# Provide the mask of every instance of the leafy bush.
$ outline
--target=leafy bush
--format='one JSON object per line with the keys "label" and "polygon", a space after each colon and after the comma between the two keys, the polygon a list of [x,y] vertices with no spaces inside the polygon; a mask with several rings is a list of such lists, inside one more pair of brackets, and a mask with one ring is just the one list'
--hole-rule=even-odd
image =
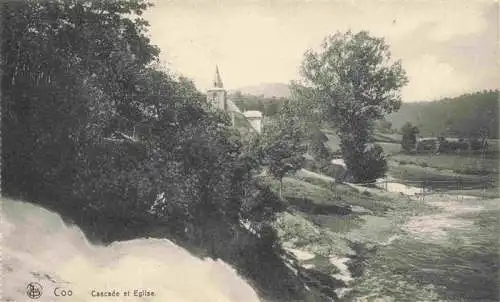
{"label": "leafy bush", "polygon": [[415,149],[417,141],[417,134],[419,133],[419,129],[415,126],[414,127],[411,123],[407,123],[401,128],[402,138],[401,145],[403,150],[406,151],[411,151]]}
{"label": "leafy bush", "polygon": [[383,177],[388,170],[388,166],[381,146],[375,144],[370,148],[366,148],[362,154],[357,154],[354,152],[349,152],[349,148],[346,147],[344,154],[347,155],[344,159],[349,172],[356,182],[370,182],[374,181],[378,178]]}
{"label": "leafy bush", "polygon": [[444,153],[451,152],[456,152],[465,151],[469,150],[469,144],[463,140],[461,141],[454,141],[442,140],[439,145],[438,152],[446,152]]}
{"label": "leafy bush", "polygon": [[361,194],[367,196],[373,196],[371,195],[373,194],[368,191],[364,190],[364,192],[363,190]]}

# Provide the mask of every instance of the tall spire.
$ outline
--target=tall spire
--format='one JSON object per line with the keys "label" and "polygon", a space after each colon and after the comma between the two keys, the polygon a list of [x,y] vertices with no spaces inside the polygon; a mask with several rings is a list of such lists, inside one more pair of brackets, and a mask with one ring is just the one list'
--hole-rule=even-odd
{"label": "tall spire", "polygon": [[216,88],[223,88],[223,84],[221,78],[218,67],[218,65],[216,65],[216,71],[214,79],[213,86]]}

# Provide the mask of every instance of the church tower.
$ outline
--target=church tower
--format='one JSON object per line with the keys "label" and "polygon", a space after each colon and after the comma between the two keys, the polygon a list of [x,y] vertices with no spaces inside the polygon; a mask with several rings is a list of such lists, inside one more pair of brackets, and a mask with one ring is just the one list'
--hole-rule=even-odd
{"label": "church tower", "polygon": [[227,91],[223,88],[223,84],[221,78],[217,65],[216,70],[213,82],[213,86],[207,90],[207,100],[209,104],[220,110],[227,111],[228,107],[227,100]]}

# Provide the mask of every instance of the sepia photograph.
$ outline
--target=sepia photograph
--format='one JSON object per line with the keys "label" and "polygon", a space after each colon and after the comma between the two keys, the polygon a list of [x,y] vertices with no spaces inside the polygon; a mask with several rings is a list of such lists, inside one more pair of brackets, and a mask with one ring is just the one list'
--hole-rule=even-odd
{"label": "sepia photograph", "polygon": [[499,127],[500,77],[499,0],[16,0],[0,0],[0,282],[0,302],[92,301],[211,302],[407,302],[420,301],[500,302],[500,149]]}

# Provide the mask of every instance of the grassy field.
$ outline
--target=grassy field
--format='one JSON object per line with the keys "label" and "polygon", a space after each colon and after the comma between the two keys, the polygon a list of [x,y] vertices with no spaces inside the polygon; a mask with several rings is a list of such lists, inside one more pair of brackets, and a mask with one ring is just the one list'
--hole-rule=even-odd
{"label": "grassy field", "polygon": [[[432,182],[431,187],[436,189],[457,190],[463,192],[464,189],[471,190],[471,194],[485,196],[499,196],[496,187],[499,183],[498,178],[500,160],[499,159],[499,153],[489,153],[484,158],[480,155],[460,154],[405,154],[401,152],[401,147],[398,134],[385,134],[375,133],[376,143],[382,146],[389,162],[389,174],[392,176],[408,183],[414,183],[417,187],[424,181]],[[332,132],[326,132],[328,138],[327,145],[330,150],[338,150],[340,142],[338,137]],[[491,140],[489,150],[498,150],[497,140]]]}
{"label": "grassy field", "polygon": [[[283,197],[289,209],[279,215],[274,226],[283,245],[308,253],[310,257],[300,261],[308,273],[319,276],[321,287],[335,288],[352,287],[353,291],[339,301],[353,301],[363,297],[381,298],[392,297],[390,301],[405,301],[416,300],[425,301],[456,300],[463,296],[465,301],[490,300],[497,297],[494,286],[499,278],[494,276],[499,262],[494,256],[499,244],[493,240],[498,232],[498,210],[466,214],[474,216],[463,218],[474,221],[475,228],[470,227],[466,232],[450,231],[450,239],[446,244],[436,243],[425,243],[402,228],[410,220],[428,216],[431,222],[433,215],[441,216],[434,206],[394,194],[356,189],[347,185],[333,184],[330,179],[309,173],[298,173],[284,178]],[[465,159],[451,159],[440,161],[435,157],[431,162],[436,167],[423,167],[417,163],[401,164],[394,160],[390,161],[391,171],[402,173],[396,176],[429,177],[431,171],[434,178],[449,179],[455,177],[477,179],[478,175],[465,176],[443,168],[461,161],[465,164],[470,163]],[[347,285],[337,279],[324,277],[339,273],[339,269],[328,259],[333,256],[350,258],[347,264],[356,281]],[[265,180],[278,193],[279,181],[269,178]],[[346,207],[358,207],[369,211],[345,211]],[[401,156],[400,160],[410,160]]]}
{"label": "grassy field", "polygon": [[[373,246],[388,241],[397,229],[397,225],[401,220],[417,211],[422,205],[403,198],[396,199],[356,189],[347,185],[333,184],[328,179],[299,174],[283,178],[283,198],[288,206],[288,210],[279,214],[274,225],[281,243],[286,247],[295,250],[309,253],[313,256],[304,260],[299,260],[307,269],[308,274],[319,276],[321,287],[333,289],[346,286],[342,281],[328,276],[339,273],[338,268],[328,259],[333,256],[337,258],[354,257],[358,251],[355,250],[356,242]],[[357,274],[361,274],[361,268],[364,264],[363,256],[358,254],[355,259],[359,262],[353,270]],[[271,178],[261,179],[270,184],[273,191],[278,192],[279,182]],[[344,210],[346,205],[356,210],[348,211]]]}
{"label": "grassy field", "polygon": [[426,181],[431,188],[438,189],[452,190],[459,194],[464,194],[464,190],[472,195],[479,196],[499,196],[497,188],[499,183],[498,178],[500,160],[498,153],[490,153],[483,157],[477,154],[405,154],[401,152],[400,144],[394,143],[380,143],[386,153],[389,164],[389,174],[394,177],[406,182],[417,186]]}
{"label": "grassy field", "polygon": [[[374,139],[375,143],[379,144],[383,147],[386,152],[392,153],[396,153],[401,151],[400,143],[401,139],[401,135],[396,133],[392,134],[375,132]],[[340,139],[334,131],[328,130],[323,130],[328,139],[326,143],[327,147],[332,151],[340,150]]]}
{"label": "grassy field", "polygon": [[401,144],[399,143],[394,143],[382,142],[377,143],[383,148],[385,154],[389,155],[398,154],[401,152]]}
{"label": "grassy field", "polygon": [[489,139],[488,141],[489,145],[488,146],[488,150],[492,152],[497,152],[497,154],[500,150],[500,139]]}
{"label": "grassy field", "polygon": [[[373,138],[374,138],[374,142],[382,146],[386,154],[391,155],[397,154],[401,153],[401,135],[397,133],[383,133],[375,131]],[[325,143],[330,150],[335,151],[340,149],[340,139],[333,130],[324,129],[322,130],[329,140]],[[500,140],[496,139],[489,139],[488,152],[494,155],[492,157],[497,157],[500,150]],[[448,155],[451,157],[457,157],[454,155]]]}
{"label": "grassy field", "polygon": [[[350,212],[344,207],[349,206],[356,206],[374,213],[383,213],[390,209],[392,204],[386,197],[375,196],[365,191],[356,189],[344,184],[333,184],[332,182],[322,179],[304,176],[297,172],[298,175],[283,178],[283,198],[292,206],[305,212],[318,215],[323,214],[336,214],[343,215]],[[279,184],[278,180],[267,179],[266,180],[277,193]]]}
{"label": "grassy field", "polygon": [[439,155],[433,154],[413,154],[409,155],[405,154],[397,154],[392,156],[389,158],[396,161],[400,164],[412,164],[423,167],[430,167],[442,170],[449,170],[457,173],[468,174],[481,174],[485,175],[492,174],[498,174],[498,168],[499,160],[498,156],[490,156],[486,158],[483,158],[479,155],[468,155],[440,154]]}
{"label": "grassy field", "polygon": [[[463,219],[473,222],[467,229],[449,229],[447,242],[423,242],[421,238],[408,232],[403,226],[412,221],[427,218],[428,222],[421,228],[432,228],[444,215],[432,205],[440,196],[431,194],[423,201],[412,200],[407,197],[370,189],[358,189],[342,184],[334,184],[330,179],[309,173],[297,173],[284,179],[283,196],[289,210],[279,216],[276,226],[281,242],[315,255],[301,263],[328,276],[339,272],[328,259],[330,255],[349,258],[347,265],[356,282],[348,284],[353,290],[339,301],[373,301],[378,298],[386,301],[497,301],[499,297],[496,288],[498,281],[498,239],[498,208],[486,211],[468,213],[471,217],[459,217],[452,221],[457,223]],[[412,185],[419,186],[415,182],[431,181],[432,190],[455,194],[480,196],[479,202],[488,203],[483,198],[498,198],[498,174],[499,158],[492,156],[487,157],[445,154],[436,155],[402,154],[398,136],[386,137],[379,135],[376,139],[387,155],[390,176]],[[340,140],[333,132],[326,132],[329,149],[338,150]],[[277,193],[280,182],[270,179],[269,183]],[[490,187],[483,190],[484,179],[490,180]],[[448,201],[465,202],[453,197],[447,197]],[[339,285],[334,282],[330,280],[330,289]],[[358,213],[354,208],[362,209]]]}
{"label": "grassy field", "polygon": [[375,132],[374,135],[374,139],[376,142],[395,143],[399,144],[401,141],[401,135],[397,133],[387,133]]}
{"label": "grassy field", "polygon": [[[301,213],[301,217],[310,221],[319,226],[324,227],[336,233],[346,233],[358,228],[365,228],[362,226],[371,225],[364,232],[368,232],[373,226],[377,225],[375,217],[381,217],[396,211],[402,215],[411,215],[417,210],[423,209],[421,204],[412,202],[406,198],[402,197],[394,199],[394,195],[389,194],[374,194],[367,191],[361,190],[342,184],[335,184],[323,179],[302,176],[298,175],[283,178],[283,198],[289,208],[297,213]],[[278,193],[279,182],[270,178],[266,178],[266,182],[271,185],[274,191]],[[369,224],[374,221],[374,225]]]}
{"label": "grassy field", "polygon": [[327,135],[328,140],[326,143],[328,149],[329,149],[334,152],[338,150],[340,150],[340,138],[334,133],[329,132],[325,132],[326,137]]}

